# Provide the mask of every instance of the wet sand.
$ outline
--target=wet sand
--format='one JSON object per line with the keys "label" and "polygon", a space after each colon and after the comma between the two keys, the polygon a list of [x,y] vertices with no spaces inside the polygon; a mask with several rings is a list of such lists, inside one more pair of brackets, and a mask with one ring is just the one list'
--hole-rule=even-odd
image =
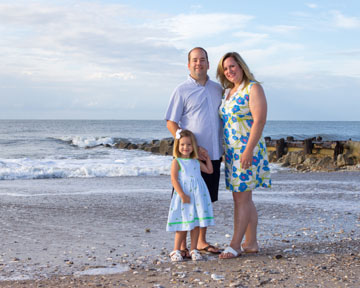
{"label": "wet sand", "polygon": [[[180,264],[170,264],[168,256],[173,244],[173,234],[165,231],[171,186],[168,176],[146,177],[4,181],[0,182],[0,225],[2,232],[0,236],[0,287],[159,287],[196,286],[213,287],[251,287],[255,286],[296,287],[359,287],[360,206],[359,172],[311,173],[303,174],[284,171],[273,175],[274,186],[270,191],[257,190],[253,195],[259,214],[258,234],[261,251],[258,255],[247,255],[231,260],[218,260],[212,256],[198,263],[187,262]],[[217,226],[209,228],[208,239],[223,248],[229,243],[232,231],[232,198],[221,184],[220,200],[214,205]],[[211,274],[223,276],[225,280],[213,280]]]}

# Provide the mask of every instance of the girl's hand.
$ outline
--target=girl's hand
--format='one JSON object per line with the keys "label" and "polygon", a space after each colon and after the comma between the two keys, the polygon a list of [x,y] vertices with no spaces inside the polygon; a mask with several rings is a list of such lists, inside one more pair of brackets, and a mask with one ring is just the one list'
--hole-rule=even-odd
{"label": "girl's hand", "polygon": [[245,170],[250,168],[252,165],[252,160],[253,156],[252,153],[250,153],[245,150],[241,157],[241,168]]}
{"label": "girl's hand", "polygon": [[185,195],[181,196],[182,202],[184,204],[189,204],[190,202],[190,197],[188,195],[184,194]]}

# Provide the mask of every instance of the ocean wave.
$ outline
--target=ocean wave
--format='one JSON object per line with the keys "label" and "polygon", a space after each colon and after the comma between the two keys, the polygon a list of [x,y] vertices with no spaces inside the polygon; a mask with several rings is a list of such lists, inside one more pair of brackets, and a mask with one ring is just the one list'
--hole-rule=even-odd
{"label": "ocean wave", "polygon": [[84,136],[62,136],[64,137],[57,138],[53,138],[53,139],[62,141],[78,147],[81,148],[91,148],[99,146],[112,146],[116,143],[117,139],[110,137],[104,137]]}
{"label": "ocean wave", "polygon": [[[0,158],[0,180],[38,179],[67,178],[84,178],[107,177],[138,176],[149,176],[170,175],[170,169],[172,160],[172,156],[165,156],[151,153],[140,150],[132,150],[110,149],[108,153],[104,154],[98,151],[93,155],[76,155],[76,158],[72,155],[57,155],[57,157],[38,159],[25,158],[9,159]],[[271,173],[276,173],[282,170],[288,170],[288,168],[281,167],[280,164],[270,163]],[[221,172],[224,173],[224,162],[221,165]]]}
{"label": "ocean wave", "polygon": [[128,157],[124,159],[35,159],[37,160],[27,158],[17,159],[0,159],[0,180],[36,179],[65,178],[83,178],[106,177],[137,176],[148,176],[169,175],[172,157],[167,156],[150,155],[138,157]]}

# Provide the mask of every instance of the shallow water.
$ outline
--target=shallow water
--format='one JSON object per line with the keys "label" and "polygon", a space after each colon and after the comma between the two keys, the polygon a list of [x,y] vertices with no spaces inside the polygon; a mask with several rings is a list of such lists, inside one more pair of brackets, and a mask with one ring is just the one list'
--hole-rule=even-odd
{"label": "shallow water", "polygon": [[[0,181],[0,240],[2,244],[0,252],[0,280],[45,277],[55,274],[92,273],[107,273],[113,269],[122,269],[130,263],[144,265],[156,259],[167,261],[167,253],[172,250],[173,234],[165,231],[171,188],[169,176],[145,177],[87,178]],[[293,173],[286,170],[273,174],[273,189],[255,191],[253,197],[259,213],[259,225],[258,229],[259,243],[261,247],[283,246],[288,247],[299,243],[315,241],[336,241],[347,238],[360,238],[360,213],[360,172],[312,173]],[[209,228],[208,238],[211,243],[217,243],[222,247],[231,240],[233,207],[231,193],[227,192],[221,179],[219,201],[214,204],[214,212],[216,219],[216,226]]]}

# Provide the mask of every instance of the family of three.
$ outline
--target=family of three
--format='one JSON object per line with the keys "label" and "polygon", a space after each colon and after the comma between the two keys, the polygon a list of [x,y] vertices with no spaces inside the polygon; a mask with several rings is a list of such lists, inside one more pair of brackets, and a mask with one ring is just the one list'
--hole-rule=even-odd
{"label": "family of three", "polygon": [[[209,68],[208,54],[205,49],[196,46],[188,54],[188,67],[190,74],[187,80],[179,85],[172,94],[166,114],[167,127],[175,138],[173,158],[171,169],[171,179],[174,190],[171,201],[166,230],[175,232],[174,248],[170,255],[171,261],[177,262],[189,258],[193,260],[202,260],[201,252],[218,254],[221,259],[235,258],[243,251],[249,253],[257,252],[259,248],[257,240],[257,231],[258,215],[252,199],[252,192],[256,187],[271,187],[270,172],[265,143],[262,134],[266,120],[267,106],[264,91],[239,54],[235,52],[226,53],[219,62],[217,69],[217,77],[221,85],[209,79],[207,72]],[[222,252],[216,247],[208,243],[206,239],[207,226],[214,225],[212,202],[218,201],[218,193],[221,160],[225,151],[225,174],[226,188],[232,192],[234,203],[234,230],[230,245]],[[190,231],[191,244],[188,250],[186,242],[187,231]]]}

